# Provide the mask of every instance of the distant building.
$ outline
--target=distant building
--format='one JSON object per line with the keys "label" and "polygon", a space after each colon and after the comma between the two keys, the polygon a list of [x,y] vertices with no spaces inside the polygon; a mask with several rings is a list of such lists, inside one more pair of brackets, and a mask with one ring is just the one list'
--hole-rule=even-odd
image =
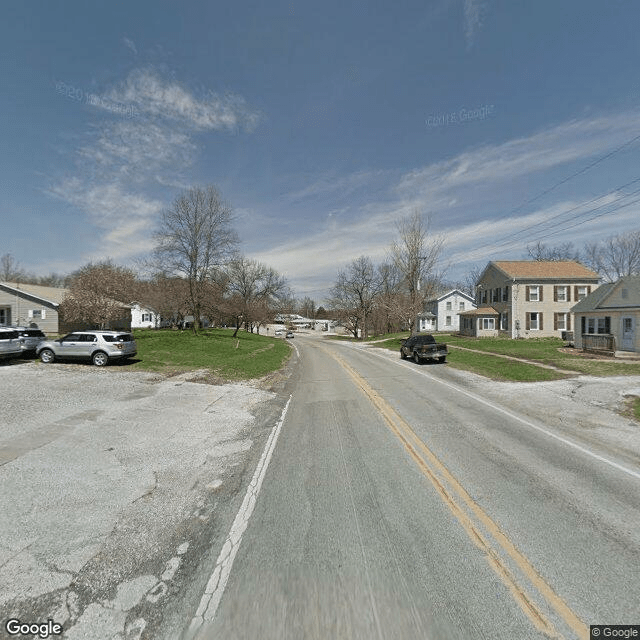
{"label": "distant building", "polygon": [[457,289],[454,289],[438,297],[425,302],[423,312],[417,315],[415,326],[415,332],[428,331],[458,331],[460,326],[459,321],[459,314],[476,307],[474,299],[472,296]]}

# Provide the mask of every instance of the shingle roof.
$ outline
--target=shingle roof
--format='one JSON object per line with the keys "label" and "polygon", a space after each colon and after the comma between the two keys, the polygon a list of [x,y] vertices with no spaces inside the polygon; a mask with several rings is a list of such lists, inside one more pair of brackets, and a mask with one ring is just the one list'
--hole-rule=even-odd
{"label": "shingle roof", "polygon": [[475,309],[459,313],[458,315],[463,316],[469,316],[492,315],[500,315],[494,308],[485,306],[480,308]]}
{"label": "shingle roof", "polygon": [[[572,307],[570,311],[580,313],[594,311],[600,308],[617,308],[636,307],[640,306],[640,275],[632,275],[630,276],[624,276],[614,283],[605,283],[601,285],[585,298]],[[609,296],[618,285],[628,288],[631,294],[628,299],[628,303],[622,307],[608,307],[603,304]]]}
{"label": "shingle roof", "polygon": [[56,305],[60,304],[67,294],[69,290],[65,288],[48,287],[46,286],[18,283],[6,282],[2,282],[1,285],[8,287],[16,291],[22,291],[27,294],[37,297],[46,302]]}
{"label": "shingle roof", "polygon": [[574,278],[599,279],[598,274],[579,263],[574,261],[492,261],[492,264],[512,278]]}

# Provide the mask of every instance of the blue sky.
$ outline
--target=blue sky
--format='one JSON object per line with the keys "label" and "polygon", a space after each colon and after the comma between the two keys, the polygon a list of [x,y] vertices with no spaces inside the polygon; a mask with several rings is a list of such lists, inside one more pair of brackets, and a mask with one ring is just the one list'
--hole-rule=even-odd
{"label": "blue sky", "polygon": [[363,253],[382,262],[395,233],[395,220],[418,210],[431,218],[431,230],[445,238],[441,267],[452,281],[492,259],[522,259],[529,241],[582,243],[640,227],[640,180],[640,97],[640,5],[633,0],[579,1],[435,0],[384,2],[188,2],[146,1],[123,3],[84,1],[57,3],[41,1],[4,4],[0,24],[0,141],[0,218],[2,222],[0,254],[10,252],[25,269],[38,273],[67,272],[91,260],[107,258],[129,265],[149,251],[160,213],[187,186],[215,184],[234,209],[243,252],[276,268],[287,277],[297,295],[323,300],[340,268]]}

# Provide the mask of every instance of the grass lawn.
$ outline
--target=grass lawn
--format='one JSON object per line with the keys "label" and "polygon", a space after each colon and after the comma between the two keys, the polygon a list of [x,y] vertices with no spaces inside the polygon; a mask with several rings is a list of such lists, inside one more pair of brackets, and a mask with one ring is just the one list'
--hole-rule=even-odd
{"label": "grass lawn", "polygon": [[574,371],[589,375],[600,376],[627,375],[640,375],[640,362],[623,362],[606,359],[600,359],[585,357],[580,350],[570,354],[559,350],[564,344],[560,338],[547,338],[514,340],[507,338],[473,338],[450,335],[443,336],[443,341],[451,345],[458,345],[462,347],[523,358],[555,366],[562,369]]}
{"label": "grass lawn", "polygon": [[[448,344],[451,348],[447,359],[451,367],[468,370],[498,380],[527,381],[556,380],[567,376],[559,372],[538,367],[533,364],[521,363],[497,357],[493,357],[489,354],[498,354],[527,359],[534,363],[552,365],[562,369],[595,376],[640,375],[640,362],[618,362],[606,359],[596,359],[585,357],[577,350],[575,354],[559,351],[564,344],[559,338],[550,338],[514,340],[507,338],[472,338],[446,334],[435,334],[436,340]],[[400,334],[391,334],[387,340],[376,345],[399,353],[401,338],[408,337],[408,331]],[[485,356],[455,348],[456,345],[470,349],[486,352]]]}
{"label": "grass lawn", "polygon": [[[507,381],[525,381],[529,382],[561,379],[567,376],[556,371],[542,368],[529,364],[512,361],[488,354],[482,356],[471,352],[451,349],[447,357],[447,361],[452,368],[467,370],[496,380]],[[397,352],[399,358],[400,342],[401,338],[407,337],[409,333],[405,332],[375,345],[384,348]],[[436,340],[451,344],[450,336],[436,336]]]}
{"label": "grass lawn", "polygon": [[291,353],[291,346],[283,339],[248,333],[242,330],[233,339],[233,329],[210,329],[202,330],[197,337],[189,330],[182,331],[162,330],[133,330],[138,348],[138,356],[130,367],[133,369],[157,371],[163,373],[177,373],[198,369],[209,369],[214,378],[229,381],[260,378],[281,368]]}

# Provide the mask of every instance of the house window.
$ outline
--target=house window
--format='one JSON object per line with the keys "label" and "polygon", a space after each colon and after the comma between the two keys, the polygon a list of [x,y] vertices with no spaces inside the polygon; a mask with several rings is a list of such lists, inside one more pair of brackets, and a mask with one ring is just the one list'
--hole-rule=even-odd
{"label": "house window", "polygon": [[502,301],[504,302],[508,301],[509,297],[509,287],[507,286],[505,286],[502,291]]}
{"label": "house window", "polygon": [[446,304],[446,310],[452,310],[452,303],[451,301],[447,301]]}
{"label": "house window", "polygon": [[555,301],[560,302],[568,302],[568,286],[555,286]]}
{"label": "house window", "polygon": [[527,330],[541,330],[543,325],[542,318],[542,313],[538,312],[531,312],[527,314]]}
{"label": "house window", "polygon": [[151,322],[151,314],[149,313],[143,313],[142,316],[142,322]]}
{"label": "house window", "polygon": [[633,328],[633,324],[632,319],[631,317],[627,317],[623,319],[623,333],[631,333]]}
{"label": "house window", "polygon": [[586,286],[576,286],[576,301],[579,301],[587,297],[589,288]]}
{"label": "house window", "polygon": [[609,333],[607,319],[609,318],[597,318],[597,332],[598,334],[602,334]]}
{"label": "house window", "polygon": [[493,318],[481,318],[482,322],[482,329],[485,330],[491,330],[495,329],[495,319]]}
{"label": "house window", "polygon": [[507,331],[509,326],[508,313],[502,313],[500,317],[500,330],[505,331]]}
{"label": "house window", "polygon": [[610,334],[610,317],[600,317],[598,318],[586,318],[585,325],[583,329],[583,333],[585,332],[591,334]]}
{"label": "house window", "polygon": [[556,313],[555,316],[555,330],[569,330],[568,321],[568,313]]}
{"label": "house window", "polygon": [[628,290],[625,288],[624,287],[621,291],[621,296],[623,299],[627,299],[628,297]]}
{"label": "house window", "polygon": [[446,323],[445,321],[446,326],[451,326],[451,316],[446,316]]}
{"label": "house window", "polygon": [[9,320],[10,314],[10,309],[8,308],[0,308],[0,325],[6,325],[10,324]]}
{"label": "house window", "polygon": [[459,310],[462,311],[465,309],[465,302],[460,302],[459,305]]}
{"label": "house window", "polygon": [[541,301],[541,297],[540,292],[541,286],[528,286],[528,301],[535,302]]}
{"label": "house window", "polygon": [[481,303],[487,303],[487,298],[488,294],[487,290],[482,290],[481,295]]}

